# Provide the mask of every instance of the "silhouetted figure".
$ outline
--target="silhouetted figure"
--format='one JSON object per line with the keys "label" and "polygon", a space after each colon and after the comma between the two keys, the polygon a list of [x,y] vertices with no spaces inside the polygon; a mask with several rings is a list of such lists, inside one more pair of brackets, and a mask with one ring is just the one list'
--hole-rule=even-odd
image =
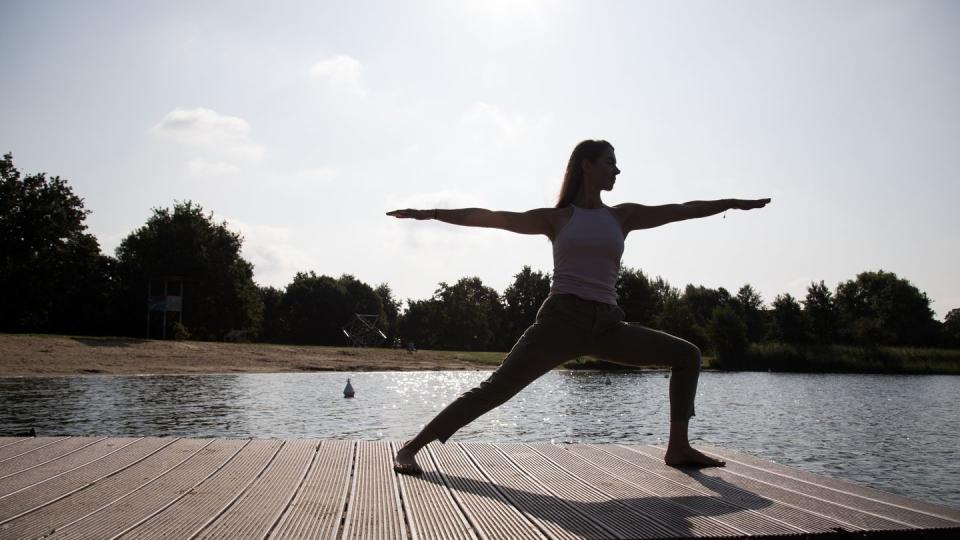
{"label": "silhouetted figure", "polygon": [[700,350],[691,343],[667,333],[624,323],[624,312],[618,307],[615,286],[626,235],[633,230],[654,228],[672,222],[709,216],[731,209],[745,210],[764,207],[771,199],[747,200],[729,199],[654,206],[626,203],[609,208],[601,201],[601,192],[612,190],[619,172],[613,146],[603,140],[588,140],[577,144],[570,157],[556,206],[520,212],[494,211],[479,208],[415,210],[393,210],[386,215],[421,220],[432,219],[463,226],[497,228],[521,234],[541,234],[552,241],[554,265],[550,294],[538,311],[534,324],[527,329],[501,364],[487,379],[452,402],[396,453],[394,468],[398,473],[417,474],[421,472],[414,455],[430,441],[445,441],[460,428],[504,402],[545,373],[572,358],[589,355],[632,366],[669,365],[673,375],[669,382],[670,436],[664,462],[673,466],[724,466],[722,462],[691,448],[688,437],[688,420],[694,413],[694,402],[701,361]]}

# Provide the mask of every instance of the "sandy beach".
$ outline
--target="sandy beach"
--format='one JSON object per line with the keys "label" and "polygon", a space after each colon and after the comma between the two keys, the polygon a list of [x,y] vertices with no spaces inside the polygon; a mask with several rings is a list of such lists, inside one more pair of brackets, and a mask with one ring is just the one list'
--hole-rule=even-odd
{"label": "sandy beach", "polygon": [[267,344],[145,340],[129,338],[80,337],[24,334],[0,334],[0,377],[23,376],[108,375],[293,372],[338,371],[490,370],[497,366],[506,353],[437,351],[418,351],[414,353],[392,349],[282,345]]}

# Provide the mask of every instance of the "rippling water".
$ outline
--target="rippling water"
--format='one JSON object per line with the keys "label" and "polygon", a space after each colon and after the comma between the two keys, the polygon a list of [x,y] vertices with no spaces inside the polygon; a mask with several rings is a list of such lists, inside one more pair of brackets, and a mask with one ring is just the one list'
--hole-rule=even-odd
{"label": "rippling water", "polygon": [[[407,439],[448,402],[486,377],[486,373],[457,371],[171,376],[102,376],[50,378],[0,378],[0,431],[9,434],[35,427],[40,435],[125,435],[215,437],[295,437],[389,439]],[[959,376],[830,375],[747,373],[704,373],[699,387],[696,418],[691,422],[691,439],[730,448],[796,467],[932,502],[960,506],[960,466],[956,458],[960,443]],[[616,442],[665,443],[667,432],[667,379],[663,373],[556,372],[548,373],[509,402],[456,433],[451,441],[574,442]],[[357,397],[345,400],[341,394],[347,377],[351,378]]]}

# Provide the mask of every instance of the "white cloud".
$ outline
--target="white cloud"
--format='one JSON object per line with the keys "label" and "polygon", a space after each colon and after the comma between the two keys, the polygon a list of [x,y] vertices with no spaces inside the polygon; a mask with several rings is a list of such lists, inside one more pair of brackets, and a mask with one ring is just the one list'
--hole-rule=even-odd
{"label": "white cloud", "polygon": [[332,90],[349,95],[364,98],[368,92],[361,75],[362,67],[361,63],[354,58],[347,55],[337,55],[315,63],[310,70],[311,76],[321,80]]}
{"label": "white cloud", "polygon": [[295,245],[290,229],[276,226],[251,224],[236,220],[228,220],[228,229],[241,234],[243,238],[241,254],[245,259],[254,265],[254,279],[257,284],[283,287],[291,281],[295,273],[306,269],[306,262],[301,249]]}
{"label": "white cloud", "polygon": [[201,107],[190,109],[178,107],[171,111],[157,124],[151,128],[152,132],[209,155],[216,156],[221,162],[257,162],[264,156],[264,148],[250,139],[250,125],[243,118],[221,114],[213,110]]}

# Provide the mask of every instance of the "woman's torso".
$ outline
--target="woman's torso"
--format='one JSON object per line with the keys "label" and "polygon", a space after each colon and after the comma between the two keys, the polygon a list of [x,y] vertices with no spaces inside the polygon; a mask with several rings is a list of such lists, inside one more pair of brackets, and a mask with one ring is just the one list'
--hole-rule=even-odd
{"label": "woman's torso", "polygon": [[604,206],[593,209],[582,208],[570,205],[567,219],[559,212],[556,232],[552,236],[554,268],[550,294],[573,294],[582,298],[609,304],[617,304],[616,281],[624,246],[625,235],[614,209]]}

